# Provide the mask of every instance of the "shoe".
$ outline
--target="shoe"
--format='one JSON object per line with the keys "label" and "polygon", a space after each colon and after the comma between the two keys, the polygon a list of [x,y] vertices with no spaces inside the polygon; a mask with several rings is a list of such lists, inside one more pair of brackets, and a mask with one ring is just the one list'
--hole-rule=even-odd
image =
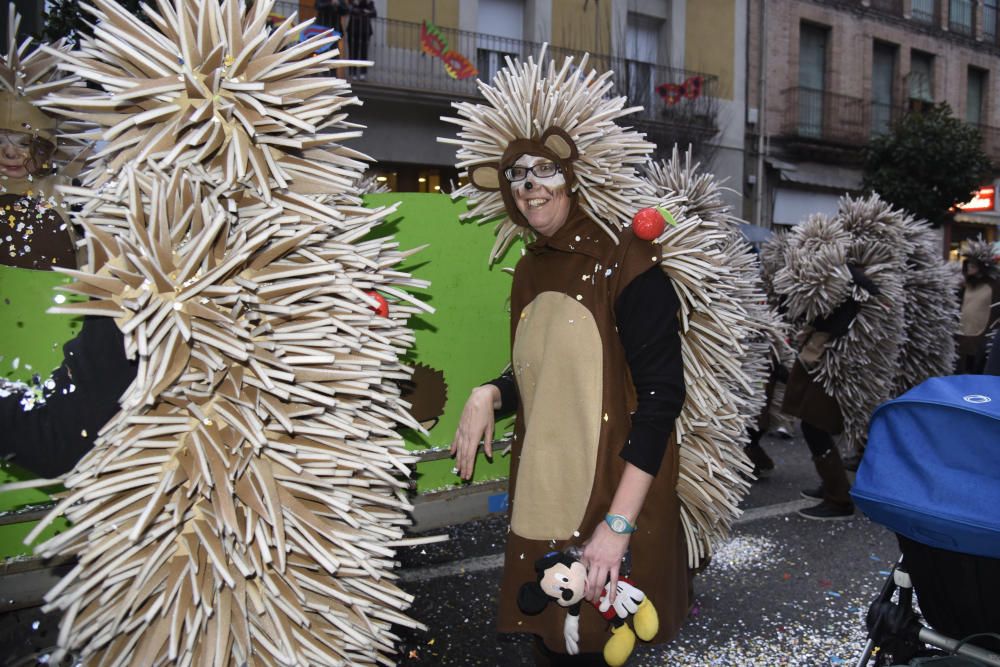
{"label": "shoe", "polygon": [[775,465],[773,461],[759,444],[756,443],[745,446],[744,451],[747,456],[754,465],[753,473],[755,477],[760,478],[767,477],[774,469]]}
{"label": "shoe", "polygon": [[790,439],[793,437],[784,426],[778,428],[774,431],[783,439]]}
{"label": "shoe", "polygon": [[803,499],[820,501],[824,500],[824,490],[822,484],[819,486],[814,488],[801,490],[800,495]]}
{"label": "shoe", "polygon": [[803,509],[798,511],[799,516],[807,519],[828,521],[829,520],[847,520],[852,518],[854,514],[854,509],[853,504],[849,506],[842,506],[824,500],[815,506]]}
{"label": "shoe", "polygon": [[843,459],[843,465],[845,470],[853,472],[857,472],[859,466],[862,458],[862,454],[855,453]]}

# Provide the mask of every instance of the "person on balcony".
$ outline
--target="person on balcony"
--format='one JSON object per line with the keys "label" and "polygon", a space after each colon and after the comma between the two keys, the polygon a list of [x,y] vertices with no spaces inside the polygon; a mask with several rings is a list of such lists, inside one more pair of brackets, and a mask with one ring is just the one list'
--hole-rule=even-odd
{"label": "person on balcony", "polygon": [[[368,50],[373,31],[373,20],[378,16],[373,0],[352,0],[349,12],[349,21],[347,31],[347,36],[349,53],[352,60],[368,60]],[[363,81],[367,78],[364,68],[351,68],[351,76]]]}

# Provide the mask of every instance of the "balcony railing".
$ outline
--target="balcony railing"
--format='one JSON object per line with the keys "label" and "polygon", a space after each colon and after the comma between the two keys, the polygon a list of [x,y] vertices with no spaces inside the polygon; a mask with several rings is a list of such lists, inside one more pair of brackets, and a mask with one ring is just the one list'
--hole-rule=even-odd
{"label": "balcony railing", "polygon": [[870,136],[868,107],[862,99],[804,87],[788,88],[784,93],[785,108],[784,135],[825,142],[859,145],[867,142]]}
{"label": "balcony railing", "polygon": [[[902,105],[872,102],[859,98],[836,94],[820,90],[798,87],[787,89],[784,94],[785,104],[782,136],[812,145],[831,144],[853,149],[864,148],[872,138],[889,133],[893,124],[911,109]],[[992,162],[1000,166],[1000,128],[983,125],[977,125],[982,137],[982,147]]]}
{"label": "balcony railing", "polygon": [[[441,58],[426,55],[421,48],[421,24],[389,19],[373,20],[373,31],[366,58],[373,61],[375,65],[364,72],[366,85],[399,90],[422,92],[454,98],[479,98],[476,78],[489,82],[505,64],[505,57],[526,59],[530,55],[537,56],[542,46],[537,43],[456,29],[439,28],[440,35],[450,51],[459,54],[479,71],[477,76],[461,79],[450,76]],[[712,75],[600,54],[591,54],[587,67],[599,71],[614,70],[612,95],[627,97],[629,106],[642,105],[645,110],[629,118],[638,121],[670,123],[685,120],[700,119],[714,127],[718,78]],[[574,56],[578,64],[582,52],[550,47],[547,51],[559,66],[566,56]]]}
{"label": "balcony railing", "polygon": [[974,4],[973,0],[949,0],[949,14],[948,18],[949,28],[952,32],[965,35],[972,35],[974,28]]}
{"label": "balcony railing", "polygon": [[983,17],[983,40],[992,44],[998,44],[1000,35],[1000,31],[998,31],[998,9],[996,5],[987,3],[982,7]]}

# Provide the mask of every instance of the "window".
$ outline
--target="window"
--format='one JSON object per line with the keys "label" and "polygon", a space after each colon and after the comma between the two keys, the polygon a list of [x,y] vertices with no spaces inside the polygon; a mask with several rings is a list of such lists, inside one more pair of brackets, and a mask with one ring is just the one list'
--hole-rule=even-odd
{"label": "window", "polygon": [[934,56],[928,53],[914,50],[911,54],[911,65],[908,80],[909,96],[911,100],[920,100],[926,102],[934,102],[933,87],[933,74]]}
{"label": "window", "polygon": [[932,24],[936,21],[937,17],[936,0],[912,0],[912,7],[911,11],[913,20],[925,23]]}
{"label": "window", "polygon": [[984,104],[986,97],[988,71],[975,67],[971,66],[968,68],[967,87],[966,110],[966,121],[971,124],[981,126],[984,114]]}
{"label": "window", "polygon": [[827,47],[829,28],[807,23],[801,23],[800,30],[799,74],[798,107],[799,135],[816,137],[821,136],[823,125]]}
{"label": "window", "polygon": [[993,43],[997,43],[998,31],[998,0],[985,0],[983,7],[983,38],[988,42]]}
{"label": "window", "polygon": [[476,63],[480,79],[491,82],[498,71],[505,66],[505,57],[517,58],[521,55],[524,26],[524,0],[480,0],[477,13]]}
{"label": "window", "polygon": [[950,30],[957,33],[971,35],[973,30],[973,0],[949,0],[949,15],[948,20]]}
{"label": "window", "polygon": [[894,97],[894,86],[896,75],[896,67],[898,48],[892,44],[875,41],[873,52],[872,91],[872,135],[881,135],[887,133],[892,120]]}
{"label": "window", "polygon": [[641,105],[648,109],[654,108],[655,95],[654,90],[657,85],[666,82],[657,81],[656,65],[659,60],[659,38],[663,21],[654,17],[629,11],[627,18],[627,34],[625,42],[626,72],[626,96],[631,104]]}

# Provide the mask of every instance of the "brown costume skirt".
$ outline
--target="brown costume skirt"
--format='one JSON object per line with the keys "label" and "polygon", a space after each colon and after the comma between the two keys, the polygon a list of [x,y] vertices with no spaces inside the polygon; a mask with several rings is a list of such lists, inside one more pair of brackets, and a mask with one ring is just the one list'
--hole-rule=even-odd
{"label": "brown costume skirt", "polygon": [[[680,519],[680,506],[676,491],[679,461],[678,448],[672,437],[660,469],[651,487],[636,523],[638,528],[630,540],[632,566],[629,579],[650,598],[659,616],[660,628],[652,643],[668,642],[676,636],[688,612],[690,596],[690,578],[687,567],[686,544]],[[551,542],[526,539],[512,532],[508,534],[497,627],[500,633],[528,633],[540,637],[552,652],[566,653],[563,628],[567,610],[552,602],[537,616],[524,615],[517,606],[517,593],[523,583],[536,581],[534,562],[550,551],[561,550],[587,539],[597,521],[602,520],[610,499],[595,499],[587,513],[579,539]],[[584,601],[580,611],[580,652],[600,652],[611,635],[609,624],[592,605]],[[615,479],[619,478],[625,463],[615,455]],[[510,501],[516,504],[516,488]],[[625,623],[633,625],[630,617]]]}
{"label": "brown costume skirt", "polygon": [[844,420],[838,403],[835,398],[826,393],[822,387],[797,359],[790,373],[782,406],[782,412],[800,419],[833,435],[844,432]]}

